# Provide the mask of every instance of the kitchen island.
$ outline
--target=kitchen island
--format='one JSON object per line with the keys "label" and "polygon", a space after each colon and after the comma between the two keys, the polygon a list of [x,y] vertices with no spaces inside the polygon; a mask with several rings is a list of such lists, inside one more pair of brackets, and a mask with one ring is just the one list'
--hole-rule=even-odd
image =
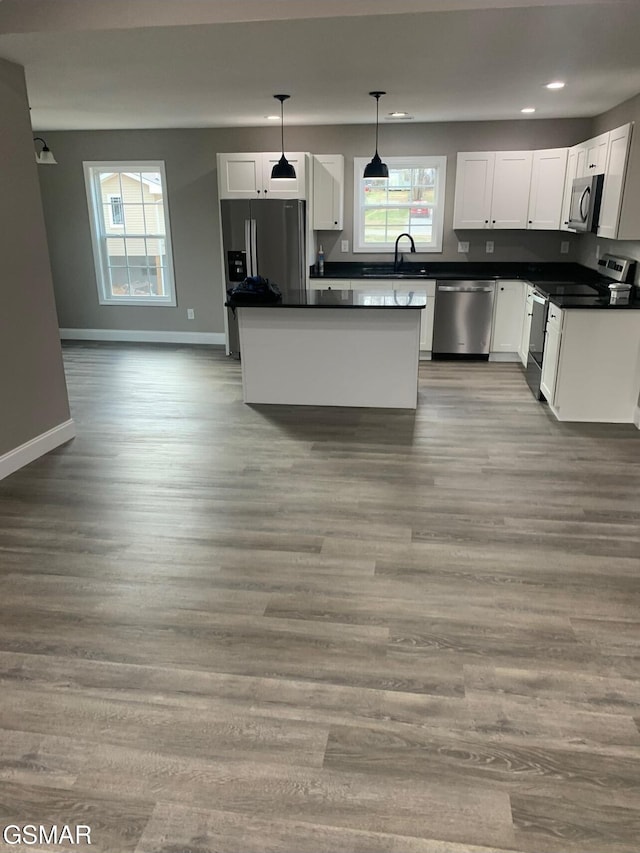
{"label": "kitchen island", "polygon": [[420,313],[426,305],[426,297],[421,293],[339,290],[286,293],[282,302],[274,305],[246,305],[237,308],[244,398],[245,403],[394,408],[416,409],[420,329]]}

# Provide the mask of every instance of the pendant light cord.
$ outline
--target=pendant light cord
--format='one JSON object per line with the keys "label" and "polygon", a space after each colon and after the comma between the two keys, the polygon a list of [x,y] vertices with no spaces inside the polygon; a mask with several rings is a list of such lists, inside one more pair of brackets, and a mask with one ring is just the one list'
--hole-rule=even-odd
{"label": "pendant light cord", "polygon": [[283,109],[284,101],[280,99],[281,107],[281,146],[282,154],[284,157],[284,138]]}
{"label": "pendant light cord", "polygon": [[376,136],[375,149],[375,153],[378,154],[378,139],[379,117],[379,101],[380,95],[376,93]]}

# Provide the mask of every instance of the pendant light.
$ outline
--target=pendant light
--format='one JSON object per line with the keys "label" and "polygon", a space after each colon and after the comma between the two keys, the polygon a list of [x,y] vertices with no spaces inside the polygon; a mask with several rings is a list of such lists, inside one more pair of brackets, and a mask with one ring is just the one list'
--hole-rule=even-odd
{"label": "pendant light", "polygon": [[286,160],[284,152],[284,131],[283,108],[284,101],[291,97],[286,94],[278,94],[273,96],[280,101],[281,107],[281,131],[282,155],[279,161],[273,167],[271,174],[271,179],[296,179],[296,174],[294,166]]}
{"label": "pendant light", "polygon": [[379,156],[378,149],[379,103],[379,98],[387,93],[382,91],[373,91],[368,94],[376,99],[376,138],[375,153],[370,163],[367,164],[364,171],[364,178],[385,178],[389,178],[388,165],[382,162]]}

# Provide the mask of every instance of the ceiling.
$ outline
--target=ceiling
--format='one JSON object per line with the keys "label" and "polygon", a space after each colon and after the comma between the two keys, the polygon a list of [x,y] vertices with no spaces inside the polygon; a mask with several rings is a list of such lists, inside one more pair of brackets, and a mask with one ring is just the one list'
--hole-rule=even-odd
{"label": "ceiling", "polygon": [[[383,121],[392,110],[405,110],[418,122],[524,118],[519,109],[535,105],[536,113],[527,119],[594,116],[640,92],[640,0],[357,0],[111,0],[0,0],[0,57],[24,65],[34,130],[260,126],[268,124],[267,114],[280,110],[273,93],[291,93],[284,112],[287,125],[308,125],[372,123],[376,105],[367,93],[377,88],[388,93],[379,104]],[[567,81],[564,90],[550,93],[543,85],[556,78]]]}

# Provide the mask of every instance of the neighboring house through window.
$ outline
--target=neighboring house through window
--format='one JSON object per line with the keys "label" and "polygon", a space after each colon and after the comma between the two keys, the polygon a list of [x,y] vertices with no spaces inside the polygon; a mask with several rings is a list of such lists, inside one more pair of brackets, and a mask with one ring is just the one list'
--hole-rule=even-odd
{"label": "neighboring house through window", "polygon": [[[369,158],[354,158],[354,233],[353,248],[355,252],[370,252],[393,251],[396,238],[403,233],[409,233],[413,238],[418,252],[442,252],[446,162],[446,156],[385,157],[389,170],[389,179],[364,179],[363,172]],[[403,240],[402,245],[406,252],[406,244]]]}
{"label": "neighboring house through window", "polygon": [[164,164],[157,161],[138,162],[84,162],[84,168],[100,304],[129,304],[174,306],[176,303]]}

